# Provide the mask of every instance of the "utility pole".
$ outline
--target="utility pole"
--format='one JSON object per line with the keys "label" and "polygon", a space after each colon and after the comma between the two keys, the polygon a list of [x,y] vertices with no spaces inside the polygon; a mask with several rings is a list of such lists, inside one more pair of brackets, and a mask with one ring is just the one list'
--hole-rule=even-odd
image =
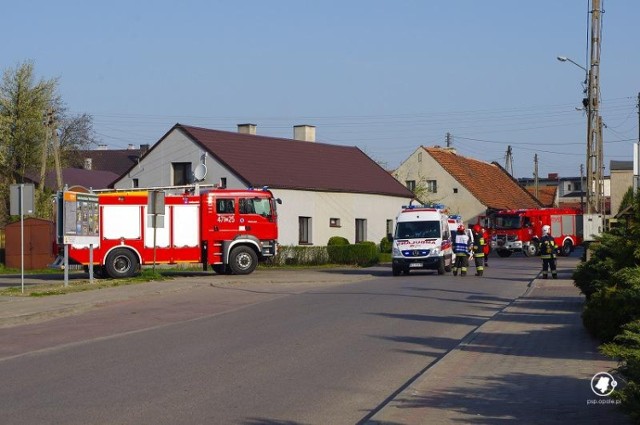
{"label": "utility pole", "polygon": [[588,95],[586,108],[588,116],[587,135],[587,183],[586,192],[587,214],[600,213],[605,214],[603,206],[604,200],[603,164],[602,120],[599,114],[599,98],[600,94],[599,81],[599,75],[601,40],[601,19],[600,0],[592,0],[591,23],[590,64],[588,75]]}
{"label": "utility pole", "polygon": [[508,145],[507,151],[505,157],[505,168],[510,175],[513,176],[513,164],[512,149],[510,145]]}
{"label": "utility pole", "polygon": [[449,148],[450,148],[453,142],[452,136],[450,132],[447,132],[445,137],[446,147]]}
{"label": "utility pole", "polygon": [[580,193],[580,207],[583,212],[584,212],[584,201],[583,197],[584,189],[584,164],[580,164],[580,186],[581,184]]}
{"label": "utility pole", "polygon": [[536,199],[538,199],[539,194],[539,190],[538,169],[538,157],[536,153],[534,156],[534,191]]}

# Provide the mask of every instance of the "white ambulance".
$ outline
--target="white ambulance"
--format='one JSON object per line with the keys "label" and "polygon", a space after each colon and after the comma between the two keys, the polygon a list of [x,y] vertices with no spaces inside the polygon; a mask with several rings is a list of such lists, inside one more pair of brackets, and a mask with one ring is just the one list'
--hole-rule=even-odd
{"label": "white ambulance", "polygon": [[392,272],[394,276],[398,276],[402,273],[409,274],[410,270],[427,269],[437,270],[438,274],[443,274],[450,271],[454,261],[451,238],[451,233],[449,229],[448,216],[443,205],[434,204],[432,205],[413,205],[405,206],[396,218],[396,225],[392,248]]}

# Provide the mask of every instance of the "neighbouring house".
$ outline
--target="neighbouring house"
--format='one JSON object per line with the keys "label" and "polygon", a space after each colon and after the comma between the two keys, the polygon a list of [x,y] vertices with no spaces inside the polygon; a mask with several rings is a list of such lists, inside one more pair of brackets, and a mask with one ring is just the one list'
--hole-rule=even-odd
{"label": "neighbouring house", "polygon": [[[586,204],[585,177],[561,177],[556,173],[549,173],[547,177],[539,178],[537,183],[540,194],[541,187],[543,191],[552,190],[543,188],[555,188],[556,192],[555,205],[557,207],[576,208],[584,210]],[[610,176],[604,176],[603,184],[604,196],[604,206],[606,215],[611,214],[611,196],[613,196],[613,182]],[[518,182],[533,194],[537,182],[532,178],[519,178]],[[541,202],[544,207],[548,206],[546,203],[547,199],[543,192]]]}
{"label": "neighbouring house", "polygon": [[619,212],[623,197],[628,190],[633,187],[633,179],[634,175],[633,168],[633,161],[621,161],[611,160],[610,165],[611,209],[610,210],[612,215],[618,214]]}
{"label": "neighbouring house", "polygon": [[[96,150],[80,150],[72,159],[69,166],[61,170],[62,189],[66,186],[70,191],[86,192],[93,190],[108,188],[110,184],[123,174],[137,162],[143,153],[149,149],[149,145],[142,145],[137,150],[133,145],[129,145],[127,149],[109,149],[104,145],[100,145]],[[55,170],[50,169],[45,175],[44,187],[54,190],[58,190],[57,174]],[[27,175],[29,181],[39,186],[40,177],[37,173],[32,172]]]}
{"label": "neighbouring house", "polygon": [[211,185],[229,188],[258,188],[267,187],[283,202],[279,207],[279,243],[285,245],[326,245],[331,236],[343,236],[351,242],[372,241],[377,243],[393,230],[393,221],[400,209],[412,199],[413,193],[401,184],[379,165],[356,147],[315,142],[315,127],[306,125],[294,126],[294,139],[269,137],[256,135],[256,124],[240,124],[236,133],[176,124],[136,163],[112,184],[115,189],[188,185],[197,182],[200,186]]}
{"label": "neighbouring house", "polygon": [[528,192],[497,163],[489,163],[459,155],[451,148],[421,146],[393,172],[394,177],[412,190],[418,189],[428,201],[445,204],[452,214],[461,214],[465,222],[475,223],[479,217],[500,209],[535,208],[541,207],[540,202]]}

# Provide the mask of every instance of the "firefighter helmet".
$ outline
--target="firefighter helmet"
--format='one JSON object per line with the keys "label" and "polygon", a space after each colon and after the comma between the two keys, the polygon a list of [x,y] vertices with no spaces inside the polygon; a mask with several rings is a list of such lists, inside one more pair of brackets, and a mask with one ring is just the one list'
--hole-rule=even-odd
{"label": "firefighter helmet", "polygon": [[479,234],[483,232],[483,231],[480,225],[478,224],[477,224],[473,226],[473,231],[477,234]]}
{"label": "firefighter helmet", "polygon": [[542,228],[542,232],[543,236],[550,234],[550,226],[548,225],[544,225]]}

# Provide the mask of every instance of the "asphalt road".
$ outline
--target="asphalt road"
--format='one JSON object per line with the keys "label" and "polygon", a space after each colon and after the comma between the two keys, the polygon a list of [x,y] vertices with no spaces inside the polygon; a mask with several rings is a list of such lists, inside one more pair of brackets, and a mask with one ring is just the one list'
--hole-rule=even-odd
{"label": "asphalt road", "polygon": [[[0,330],[0,408],[2,424],[278,424],[355,424],[364,420],[485,321],[527,290],[527,285],[539,272],[540,259],[515,256],[505,259],[493,258],[484,278],[440,276],[430,272],[417,272],[407,276],[391,277],[389,268],[357,270],[316,271],[317,278],[282,282],[254,273],[252,280],[220,283],[210,277],[184,277],[193,283],[188,289],[145,298],[113,301],[78,315]],[[360,275],[361,279],[332,279],[332,274]]]}

